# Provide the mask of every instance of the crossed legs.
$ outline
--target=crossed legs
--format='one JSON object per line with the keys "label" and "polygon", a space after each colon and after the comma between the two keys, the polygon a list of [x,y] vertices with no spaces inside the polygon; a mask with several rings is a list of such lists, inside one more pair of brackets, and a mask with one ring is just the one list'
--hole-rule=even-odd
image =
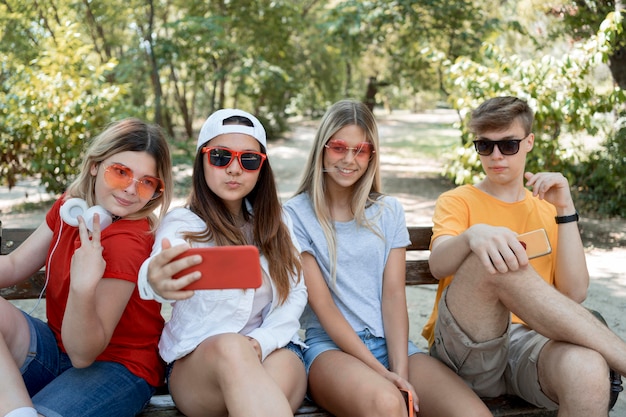
{"label": "crossed legs", "polygon": [[256,352],[246,337],[238,334],[222,334],[205,339],[192,353],[175,362],[169,380],[169,388],[177,407],[187,416],[249,416],[253,415],[270,417],[293,416],[293,411],[301,404],[306,388],[306,378],[304,366],[298,357],[292,352],[286,349],[280,349],[269,355],[263,363],[260,362]]}
{"label": "crossed legs", "polygon": [[460,267],[446,293],[446,303],[456,322],[474,342],[483,342],[499,338],[508,327],[509,312],[513,312],[535,330],[551,340],[540,353],[538,368],[540,384],[543,392],[560,405],[560,416],[606,416],[609,392],[608,365],[622,374],[626,369],[626,343],[601,323],[581,305],[568,298],[549,285],[530,267],[520,270],[503,274],[489,274],[475,255],[470,255]]}

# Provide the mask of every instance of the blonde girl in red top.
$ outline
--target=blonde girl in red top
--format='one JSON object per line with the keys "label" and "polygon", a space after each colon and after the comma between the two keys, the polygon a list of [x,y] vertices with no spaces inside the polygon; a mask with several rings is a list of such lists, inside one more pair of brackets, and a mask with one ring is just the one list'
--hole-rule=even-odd
{"label": "blonde girl in red top", "polygon": [[[33,416],[135,416],[149,400],[155,387],[162,384],[164,368],[156,350],[163,323],[158,302],[141,300],[136,289],[138,270],[151,251],[158,219],[152,212],[160,206],[161,216],[168,210],[172,191],[171,162],[167,142],[160,128],[135,119],[125,119],[112,124],[93,140],[85,155],[80,174],[48,212],[45,221],[22,245],[9,255],[0,257],[0,287],[7,287],[23,281],[45,265],[46,272],[46,322],[33,317],[0,297],[0,414],[10,417]],[[101,209],[93,215],[85,208],[98,205]],[[92,224],[92,232],[86,227]]]}

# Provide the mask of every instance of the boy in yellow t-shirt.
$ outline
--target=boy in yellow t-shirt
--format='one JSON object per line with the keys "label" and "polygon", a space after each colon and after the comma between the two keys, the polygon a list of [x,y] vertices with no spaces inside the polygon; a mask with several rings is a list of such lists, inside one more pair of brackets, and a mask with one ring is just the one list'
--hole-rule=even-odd
{"label": "boy in yellow t-shirt", "polygon": [[[525,101],[514,97],[498,97],[486,101],[472,113],[470,128],[476,136],[474,143],[486,175],[477,185],[466,185],[442,194],[436,204],[429,262],[432,274],[440,280],[435,307],[422,333],[429,341],[431,354],[454,370],[483,398],[512,393],[540,407],[563,410],[569,416],[606,416],[609,402],[609,366],[623,375],[626,371],[626,344],[578,303],[586,298],[589,279],[582,242],[577,225],[578,218],[567,179],[558,172],[525,173],[525,161],[534,144],[533,112]],[[545,229],[552,249],[550,254],[530,260],[517,235],[537,229]]]}

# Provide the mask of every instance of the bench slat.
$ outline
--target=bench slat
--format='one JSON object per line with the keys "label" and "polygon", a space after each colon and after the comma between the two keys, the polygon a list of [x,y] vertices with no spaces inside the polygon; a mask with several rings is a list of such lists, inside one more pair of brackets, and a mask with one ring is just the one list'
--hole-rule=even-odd
{"label": "bench slat", "polygon": [[[495,417],[555,417],[557,412],[537,408],[514,396],[504,396],[496,398],[486,399],[483,400]],[[169,395],[162,394],[160,395],[154,395],[150,403],[138,417],[185,417],[175,407],[173,401]],[[296,417],[332,417],[332,415],[312,403],[305,401],[295,414]]]}
{"label": "bench slat", "polygon": [[431,226],[413,226],[408,228],[411,244],[407,247],[407,251],[425,251],[429,250],[430,246],[430,242],[432,234],[432,230]]}
{"label": "bench slat", "polygon": [[[0,289],[0,296],[8,300],[14,300],[35,299],[39,297],[45,283],[45,275],[44,271],[38,271],[37,273],[18,285]],[[45,294],[41,296],[45,298]]]}

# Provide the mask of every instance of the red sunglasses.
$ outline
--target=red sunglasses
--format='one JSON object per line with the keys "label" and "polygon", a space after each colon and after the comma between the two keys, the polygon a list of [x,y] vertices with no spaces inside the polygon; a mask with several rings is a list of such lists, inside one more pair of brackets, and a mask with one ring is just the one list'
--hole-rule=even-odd
{"label": "red sunglasses", "polygon": [[363,142],[359,143],[356,147],[348,147],[346,142],[342,140],[337,140],[333,139],[324,144],[325,148],[338,157],[344,157],[350,152],[354,152],[354,158],[362,161],[369,160],[375,152],[371,143],[367,142]]}
{"label": "red sunglasses", "polygon": [[108,186],[118,189],[126,189],[135,181],[138,196],[142,199],[154,199],[160,196],[164,190],[164,184],[161,179],[151,176],[144,176],[138,179],[135,179],[132,169],[120,163],[114,163],[104,168],[104,179]]}

